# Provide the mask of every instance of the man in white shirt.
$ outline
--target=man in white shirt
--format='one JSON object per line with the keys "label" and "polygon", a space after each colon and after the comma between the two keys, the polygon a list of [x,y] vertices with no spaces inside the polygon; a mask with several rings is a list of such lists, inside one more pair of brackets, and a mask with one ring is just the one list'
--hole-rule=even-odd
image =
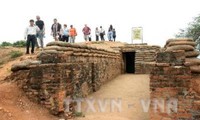
{"label": "man in white shirt", "polygon": [[101,25],[100,28],[100,35],[101,41],[105,41],[104,37],[105,33],[105,31],[102,27]]}
{"label": "man in white shirt", "polygon": [[36,41],[36,36],[37,32],[41,31],[40,30],[38,26],[34,25],[34,20],[31,19],[29,22],[30,22],[30,25],[26,28],[24,38],[26,39],[27,38],[26,48],[27,46],[26,50],[26,54],[29,54],[29,50],[30,44],[30,42],[32,46],[31,47],[31,53],[34,54],[35,43]]}

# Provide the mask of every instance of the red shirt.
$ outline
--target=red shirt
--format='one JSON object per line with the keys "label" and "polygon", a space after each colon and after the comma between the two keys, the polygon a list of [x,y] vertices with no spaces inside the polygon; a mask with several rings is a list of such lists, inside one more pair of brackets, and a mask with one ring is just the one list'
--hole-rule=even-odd
{"label": "red shirt", "polygon": [[88,27],[84,27],[83,30],[82,30],[84,35],[90,35],[90,33],[91,29]]}

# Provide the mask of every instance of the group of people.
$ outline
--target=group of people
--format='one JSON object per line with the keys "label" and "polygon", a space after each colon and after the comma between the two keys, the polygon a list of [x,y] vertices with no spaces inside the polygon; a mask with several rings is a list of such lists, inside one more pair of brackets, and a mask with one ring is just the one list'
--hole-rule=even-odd
{"label": "group of people", "polygon": [[[96,41],[100,41],[99,40],[100,37],[101,41],[105,41],[105,37],[104,39],[105,34],[106,34],[104,29],[103,29],[101,25],[99,30],[98,26],[97,28],[96,26],[95,33]],[[108,30],[107,37],[108,35],[108,40],[111,41],[115,41],[116,37],[116,32],[112,25],[111,24]],[[92,37],[91,39],[91,30],[86,24],[82,31],[83,32],[85,41],[91,41]]]}
{"label": "group of people", "polygon": [[51,27],[51,34],[55,40],[56,41],[61,41],[66,42],[75,43],[75,37],[77,36],[77,32],[75,28],[72,26],[74,25],[70,25],[70,29],[68,29],[66,24],[63,25],[63,29],[61,24],[57,22],[57,19],[54,19],[54,22],[52,26]]}
{"label": "group of people", "polygon": [[[97,26],[96,30],[95,28],[96,41],[99,41],[99,36],[101,40],[101,41],[105,41],[104,35],[105,37],[105,31],[102,27],[101,25],[100,27],[100,31]],[[115,41],[116,37],[116,32],[112,25],[111,24],[108,30],[107,37],[108,35],[108,40],[111,41]]]}
{"label": "group of people", "polygon": [[27,39],[26,46],[26,54],[30,54],[29,50],[30,44],[31,46],[31,53],[34,54],[34,52],[35,44],[39,49],[39,45],[37,39],[38,37],[40,44],[40,45],[43,50],[44,45],[43,40],[45,33],[45,25],[43,21],[41,19],[40,21],[40,16],[36,16],[37,21],[35,23],[33,19],[32,19],[28,22],[30,22],[30,24],[25,30],[24,39]]}
{"label": "group of people", "polygon": [[[55,20],[54,18],[54,24],[52,26],[51,31],[52,29],[52,34],[55,40],[56,41],[60,41],[74,43],[75,41],[75,39],[77,35],[76,29],[72,26],[74,25],[70,25],[70,29],[68,29],[66,24],[63,25],[63,29],[61,25],[61,24],[58,23],[56,18]],[[104,39],[105,34],[106,34],[104,29],[103,29],[101,25],[99,30],[98,26],[97,28],[96,26],[95,33],[96,41],[99,41],[101,38],[101,41],[105,41],[105,37]],[[91,31],[90,27],[86,26],[88,25],[86,23],[82,30],[84,39],[87,42],[92,40]],[[107,37],[108,35],[108,40],[111,41],[115,41],[116,37],[116,32],[112,25],[111,24],[108,30]]]}
{"label": "group of people", "polygon": [[[34,49],[36,45],[37,48],[41,47],[42,50],[44,46],[44,44],[43,40],[45,33],[45,27],[44,20],[43,22],[40,18],[40,16],[36,16],[36,21],[35,23],[33,19],[29,20],[30,24],[25,30],[24,40],[25,39],[27,39],[26,48],[26,54],[30,54],[29,50],[30,44],[31,46],[31,53],[34,54]],[[68,30],[67,24],[64,24],[62,28],[62,25],[56,20],[58,19],[53,19],[54,22],[51,27],[51,34],[53,37],[55,41],[60,41],[72,43],[75,43],[75,39],[77,35],[77,31],[71,24],[69,29]],[[100,30],[97,26],[95,30],[96,41],[100,41],[99,40],[100,37],[101,41],[105,41],[105,40],[104,36],[106,35],[105,30],[100,25]],[[86,23],[84,27],[82,30],[84,37],[85,42],[93,40],[92,39],[91,34],[91,30]],[[116,32],[112,25],[110,25],[107,35],[109,41],[115,41],[116,37]],[[38,42],[39,40],[39,44]]]}

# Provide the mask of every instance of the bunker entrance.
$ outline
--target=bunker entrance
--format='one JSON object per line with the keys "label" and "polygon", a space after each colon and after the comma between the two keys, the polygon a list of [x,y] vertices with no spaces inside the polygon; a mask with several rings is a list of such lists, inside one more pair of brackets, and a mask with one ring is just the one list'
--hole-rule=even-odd
{"label": "bunker entrance", "polygon": [[125,73],[135,73],[135,52],[124,52],[123,55],[124,67]]}

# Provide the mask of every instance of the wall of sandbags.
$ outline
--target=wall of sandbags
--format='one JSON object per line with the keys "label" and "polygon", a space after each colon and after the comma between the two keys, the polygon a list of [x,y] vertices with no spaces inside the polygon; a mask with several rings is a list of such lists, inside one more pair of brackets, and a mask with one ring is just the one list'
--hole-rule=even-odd
{"label": "wall of sandbags", "polygon": [[190,87],[190,83],[192,76],[191,71],[189,67],[184,65],[185,60],[184,51],[163,51],[165,52],[160,52],[157,54],[155,67],[153,69],[150,75],[150,91],[151,89],[150,96],[151,100],[150,115],[150,120],[160,120],[164,119],[171,120],[198,120],[199,116],[198,111],[194,106],[197,101],[195,93]]}
{"label": "wall of sandbags", "polygon": [[[163,50],[156,55],[156,62],[154,67],[150,75],[150,85],[151,95],[150,93],[151,100],[157,100],[157,104],[159,100],[164,100],[165,103],[163,107],[165,108],[163,112],[160,106],[155,107],[155,101],[152,104],[150,111],[150,119],[153,120],[167,119],[170,120],[183,120],[181,119],[188,120],[196,120],[200,119],[199,113],[200,107],[200,100],[198,88],[199,85],[198,69],[193,69],[193,67],[197,67],[199,64],[199,59],[195,58],[200,54],[195,48],[196,43],[191,39],[183,38],[177,39],[169,39],[166,44]],[[174,104],[171,100],[177,100]]]}
{"label": "wall of sandbags", "polygon": [[[94,92],[99,90],[102,85],[116,77],[122,73],[121,71],[122,61],[120,52],[113,51],[109,51],[92,47],[85,46],[87,45],[72,44],[61,42],[53,42],[48,44],[46,48],[38,55],[38,59],[35,61],[25,61],[15,65],[11,68],[13,72],[9,79],[16,81],[17,83],[31,100],[45,106],[47,108],[51,111],[51,113],[56,115],[60,113],[64,112],[64,105],[63,101],[67,98],[75,98],[84,97]],[[66,113],[68,116],[72,116],[73,110],[73,106],[72,104],[70,112]]]}
{"label": "wall of sandbags", "polygon": [[200,59],[197,58],[197,57],[200,53],[196,48],[195,50],[196,42],[194,40],[186,38],[182,39],[181,38],[179,39],[170,39],[166,42],[165,49],[167,51],[171,51],[182,50],[186,52],[184,54],[186,58],[185,61],[186,61],[185,64],[187,66],[189,66],[193,74],[194,73],[198,73],[196,74],[200,73]]}

